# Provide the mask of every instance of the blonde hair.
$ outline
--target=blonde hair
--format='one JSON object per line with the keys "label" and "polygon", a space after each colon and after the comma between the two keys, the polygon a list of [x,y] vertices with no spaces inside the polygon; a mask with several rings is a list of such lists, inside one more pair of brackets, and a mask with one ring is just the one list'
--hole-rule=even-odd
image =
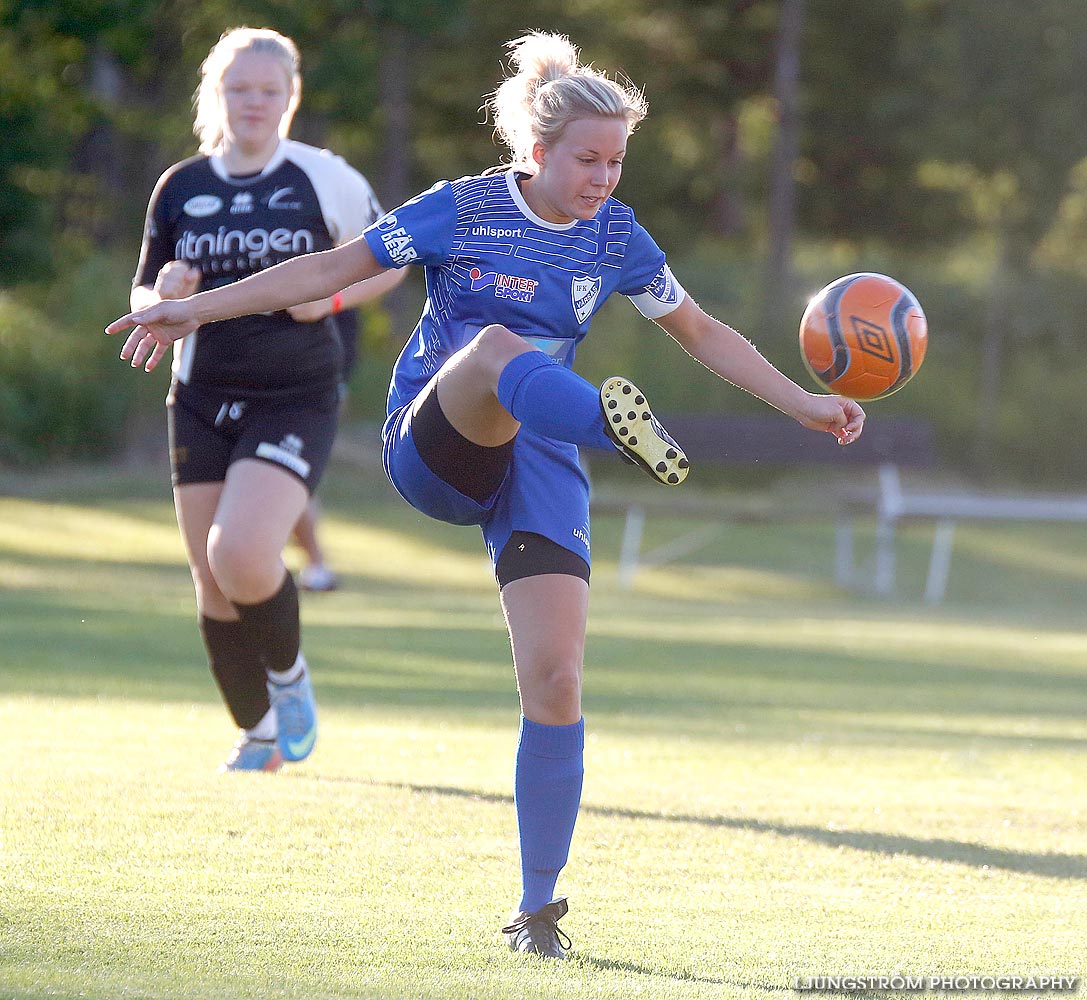
{"label": "blonde hair", "polygon": [[570,122],[586,118],[625,119],[629,135],[646,115],[648,107],[642,91],[631,84],[624,86],[589,65],[581,66],[579,51],[566,35],[532,32],[507,43],[514,75],[508,76],[486,100],[486,107],[492,115],[496,132],[517,163],[530,164],[533,145],[538,141],[547,146],[557,142]]}
{"label": "blonde hair", "polygon": [[258,29],[239,27],[223,33],[201,65],[201,80],[193,99],[195,114],[193,131],[200,141],[200,152],[210,156],[220,145],[224,137],[225,117],[220,90],[223,76],[237,54],[246,51],[269,55],[278,60],[286,74],[291,94],[287,110],[280,121],[279,134],[285,139],[301,98],[300,56],[294,41],[271,29]]}

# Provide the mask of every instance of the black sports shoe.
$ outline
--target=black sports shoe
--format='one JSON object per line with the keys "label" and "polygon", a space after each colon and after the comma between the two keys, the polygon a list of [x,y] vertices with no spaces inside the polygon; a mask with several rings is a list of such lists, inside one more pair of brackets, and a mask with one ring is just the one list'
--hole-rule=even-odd
{"label": "black sports shoe", "polygon": [[549,958],[565,959],[572,942],[556,923],[568,913],[568,904],[564,897],[552,901],[534,913],[518,912],[509,924],[502,929],[510,949],[515,952],[538,955]]}
{"label": "black sports shoe", "polygon": [[689,470],[689,463],[683,451],[653,416],[644,395],[627,379],[617,376],[605,380],[599,391],[606,432],[623,457],[641,468],[659,482],[668,485],[679,485],[686,477]]}

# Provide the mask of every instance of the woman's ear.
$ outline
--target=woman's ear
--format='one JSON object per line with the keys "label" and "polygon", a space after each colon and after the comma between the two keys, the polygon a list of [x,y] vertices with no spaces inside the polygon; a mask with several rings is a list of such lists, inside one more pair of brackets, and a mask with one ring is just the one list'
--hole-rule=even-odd
{"label": "woman's ear", "polygon": [[536,164],[537,166],[542,167],[546,156],[547,150],[543,143],[537,140],[532,147],[532,159]]}

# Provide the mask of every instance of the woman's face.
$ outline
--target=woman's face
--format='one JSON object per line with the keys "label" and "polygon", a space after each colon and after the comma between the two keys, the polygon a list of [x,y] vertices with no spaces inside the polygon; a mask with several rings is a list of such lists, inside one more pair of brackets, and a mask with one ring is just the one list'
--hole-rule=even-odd
{"label": "woman's face", "polygon": [[533,211],[549,222],[563,223],[593,218],[605,200],[611,195],[619,181],[627,144],[628,130],[625,119],[603,118],[586,118],[573,121],[566,128],[558,141],[549,146],[537,142],[533,150],[533,158],[539,168],[537,173],[525,187],[525,197]]}
{"label": "woman's face", "polygon": [[268,54],[244,50],[237,53],[223,74],[220,89],[226,120],[224,131],[227,142],[235,145],[247,152],[260,151],[278,142],[280,121],[288,109],[291,97],[290,81],[280,61]]}

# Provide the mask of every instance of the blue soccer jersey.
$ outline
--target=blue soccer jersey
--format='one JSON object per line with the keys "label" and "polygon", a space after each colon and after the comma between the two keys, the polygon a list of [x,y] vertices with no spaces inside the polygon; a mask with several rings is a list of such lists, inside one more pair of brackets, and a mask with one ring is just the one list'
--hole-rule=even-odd
{"label": "blue soccer jersey", "polygon": [[684,295],[667,268],[665,255],[624,204],[610,198],[593,219],[557,225],[538,218],[525,203],[512,170],[499,174],[442,182],[388,214],[367,229],[364,236],[378,260],[387,268],[417,263],[426,267],[427,302],[417,327],[395,367],[387,406],[390,413],[413,399],[445,362],[488,324],[500,323],[565,365],[571,368],[577,345],[585,336],[593,316],[612,293],[627,294],[650,319],[666,314],[678,306]]}
{"label": "blue soccer jersey", "polygon": [[513,531],[539,533],[589,561],[588,484],[580,467],[576,445],[546,437],[523,427],[517,434],[506,480],[491,500],[477,504],[440,480],[419,457],[410,435],[411,404],[448,359],[490,324],[502,324],[566,367],[572,367],[577,345],[588,331],[592,317],[612,293],[626,294],[646,317],[658,318],[678,308],[685,294],[672,277],[663,253],[624,204],[609,198],[592,219],[552,224],[534,214],[523,198],[514,171],[441,183],[384,216],[365,231],[365,238],[380,263],[390,268],[415,263],[426,268],[427,299],[419,323],[394,367],[383,434],[385,469],[399,492],[423,513],[455,523],[479,523],[491,556],[495,562]]}

